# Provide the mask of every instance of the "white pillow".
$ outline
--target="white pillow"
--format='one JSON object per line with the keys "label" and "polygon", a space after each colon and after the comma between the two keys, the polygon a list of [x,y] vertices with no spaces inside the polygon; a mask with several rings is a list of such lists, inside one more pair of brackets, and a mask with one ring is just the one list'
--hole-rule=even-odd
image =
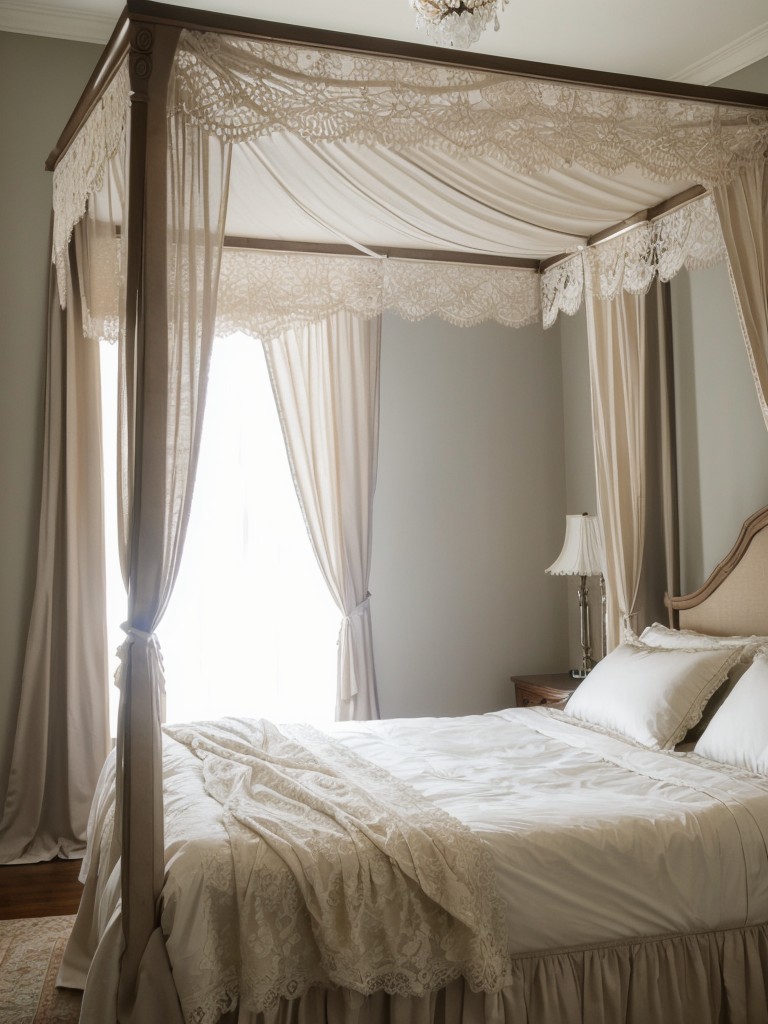
{"label": "white pillow", "polygon": [[768,655],[764,652],[758,655],[722,704],[694,748],[695,753],[716,761],[744,768],[759,774],[768,774]]}
{"label": "white pillow", "polygon": [[678,630],[667,627],[659,623],[655,623],[645,628],[639,639],[648,646],[669,649],[716,649],[755,645],[760,646],[768,644],[768,637],[750,636],[718,636],[700,633],[690,630]]}
{"label": "white pillow", "polygon": [[754,636],[718,636],[700,633],[690,630],[675,630],[655,622],[646,628],[641,635],[640,641],[650,646],[668,649],[710,650],[743,648],[742,658],[731,668],[725,681],[715,692],[706,704],[699,722],[689,730],[684,739],[686,743],[690,742],[691,746],[699,740],[709,723],[732,689],[748,668],[757,652],[768,643],[768,637]]}
{"label": "white pillow", "polygon": [[568,702],[567,713],[581,720],[612,730],[653,749],[671,749],[699,719],[707,700],[723,681],[732,665],[742,656],[743,648],[707,650],[666,650],[637,643],[620,645],[600,661],[580,685]]}

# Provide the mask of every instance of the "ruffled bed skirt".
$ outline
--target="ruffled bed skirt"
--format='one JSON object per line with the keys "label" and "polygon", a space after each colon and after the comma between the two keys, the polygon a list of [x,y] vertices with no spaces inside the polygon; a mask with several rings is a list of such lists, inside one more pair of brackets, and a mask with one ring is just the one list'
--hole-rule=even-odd
{"label": "ruffled bed skirt", "polygon": [[365,998],[346,991],[313,989],[299,999],[282,1002],[269,1013],[232,1012],[221,1018],[221,1024],[766,1024],[768,1020],[768,923],[754,927],[648,939],[513,958],[511,983],[498,994],[473,993],[460,980],[430,996],[418,999],[378,994]]}

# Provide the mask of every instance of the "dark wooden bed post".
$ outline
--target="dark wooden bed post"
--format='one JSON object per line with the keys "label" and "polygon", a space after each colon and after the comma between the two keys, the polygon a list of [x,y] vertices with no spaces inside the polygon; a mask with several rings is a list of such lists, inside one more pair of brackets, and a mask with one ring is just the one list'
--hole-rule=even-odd
{"label": "dark wooden bed post", "polygon": [[[158,509],[164,508],[168,346],[167,287],[167,88],[181,28],[129,16],[130,97],[126,293],[126,351],[129,418],[134,430],[130,440],[134,479],[130,549],[129,624],[151,633],[152,624],[135,621],[136,593],[143,590],[141,549],[157,532]],[[118,1019],[133,1019],[138,969],[157,921],[164,868],[160,725],[156,696],[146,673],[126,671],[118,742],[123,764],[121,879],[122,895],[122,921],[125,943],[119,982]]]}

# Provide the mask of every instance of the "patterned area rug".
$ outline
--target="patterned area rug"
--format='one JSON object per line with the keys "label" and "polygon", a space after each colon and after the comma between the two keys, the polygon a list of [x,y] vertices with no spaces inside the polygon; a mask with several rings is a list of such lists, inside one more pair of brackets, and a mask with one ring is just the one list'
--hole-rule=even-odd
{"label": "patterned area rug", "polygon": [[77,1024],[82,996],[79,991],[55,988],[56,977],[67,940],[74,921],[74,916],[55,917],[0,921],[0,1024]]}

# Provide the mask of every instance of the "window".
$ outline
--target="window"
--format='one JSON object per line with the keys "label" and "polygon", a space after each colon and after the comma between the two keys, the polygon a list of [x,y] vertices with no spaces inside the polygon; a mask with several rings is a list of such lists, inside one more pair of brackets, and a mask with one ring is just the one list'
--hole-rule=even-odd
{"label": "window", "polygon": [[[177,722],[234,715],[320,722],[332,720],[335,706],[336,642],[341,616],[327,590],[310,543],[293,484],[261,343],[242,335],[215,340],[196,485],[181,568],[168,610],[158,628],[166,675],[167,720]],[[122,640],[119,623],[125,619],[125,596],[117,558],[115,498],[111,484],[115,471],[115,407],[105,408],[105,442],[107,507],[109,623],[116,647]],[[105,351],[103,394],[114,401],[117,367],[116,350]]]}

